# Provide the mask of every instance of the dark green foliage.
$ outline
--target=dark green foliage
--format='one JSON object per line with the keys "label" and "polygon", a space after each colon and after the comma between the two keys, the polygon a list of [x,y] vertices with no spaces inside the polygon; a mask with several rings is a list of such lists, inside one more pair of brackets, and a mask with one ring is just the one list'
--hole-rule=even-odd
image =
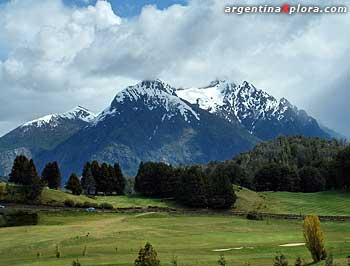
{"label": "dark green foliage", "polygon": [[87,202],[87,201],[83,203],[83,206],[86,208],[93,207],[94,208],[98,208],[99,207],[98,203],[92,202]]}
{"label": "dark green foliage", "polygon": [[183,168],[181,167],[175,168],[164,163],[147,162],[140,164],[139,170],[135,180],[134,190],[145,196],[167,198],[174,198],[179,202],[187,206],[197,208],[201,208],[226,209],[231,207],[237,199],[232,187],[230,172],[221,169],[226,165],[218,165],[211,168],[205,169],[200,166],[194,166]]}
{"label": "dark green foliage", "polygon": [[181,180],[180,191],[178,196],[181,202],[187,206],[191,207],[200,208],[206,208],[208,205],[207,196],[207,192],[206,190],[207,186],[205,182],[205,177],[203,172],[200,166],[193,166],[186,168],[182,171]]}
{"label": "dark green foliage", "polygon": [[85,194],[90,195],[95,193],[96,187],[96,183],[94,177],[92,173],[92,167],[90,163],[91,162],[87,162],[84,167],[82,175],[81,184]]}
{"label": "dark green foliage", "polygon": [[75,173],[72,173],[72,174],[66,184],[65,188],[72,191],[72,194],[76,195],[80,195],[82,193],[82,189],[81,184],[79,179]]}
{"label": "dark green foliage", "polygon": [[336,181],[337,187],[341,188],[350,189],[350,144],[349,146],[339,152],[336,157],[335,161]]}
{"label": "dark green foliage", "polygon": [[13,166],[11,171],[10,176],[9,182],[13,182],[13,183],[22,185],[27,186],[32,184],[33,178],[37,177],[38,175],[33,160],[28,160],[24,155],[20,155],[15,158]]}
{"label": "dark green foliage", "polygon": [[212,162],[208,163],[207,167],[207,171],[214,171],[212,170],[220,166],[220,170],[224,175],[228,176],[232,184],[237,184],[235,185],[243,186],[249,188],[251,187],[251,181],[249,180],[245,171],[239,164],[233,161],[227,161],[223,162]]}
{"label": "dark green foliage", "polygon": [[221,266],[226,266],[227,265],[224,255],[221,255],[218,261],[217,262],[218,265]]}
{"label": "dark green foliage", "polygon": [[[81,266],[81,262],[80,264],[79,259],[76,260],[75,259],[72,263],[72,266]],[[85,255],[84,254],[84,256],[85,256]]]}
{"label": "dark green foliage", "polygon": [[64,202],[64,205],[68,207],[74,207],[75,206],[75,202],[74,201],[70,199],[66,199]]}
{"label": "dark green foliage", "polygon": [[114,166],[103,163],[100,165],[96,160],[91,163],[87,162],[84,167],[83,172],[82,184],[85,191],[89,194],[101,192],[105,194],[110,194],[115,193],[119,195],[125,194],[124,193],[126,182],[125,178],[120,167],[118,163],[115,163]]}
{"label": "dark green foliage", "polygon": [[49,188],[53,189],[57,189],[60,187],[61,183],[61,175],[59,167],[57,162],[55,161],[53,162],[49,162],[45,167],[43,170],[42,174],[42,178],[47,184]]}
{"label": "dark green foliage", "polygon": [[234,204],[236,200],[236,196],[234,192],[233,187],[231,183],[230,172],[224,164],[220,164],[213,170],[208,174],[207,183],[208,181],[208,192],[207,190],[208,206],[209,208],[218,209],[228,209]]}
{"label": "dark green foliage", "polygon": [[294,264],[296,266],[303,266],[305,264],[301,257],[297,257]]}
{"label": "dark green foliage", "polygon": [[101,203],[99,206],[99,208],[103,209],[107,209],[112,210],[114,208],[112,204],[108,203]]}
{"label": "dark green foliage", "polygon": [[125,188],[126,184],[126,180],[123,174],[120,166],[119,163],[115,163],[113,168],[114,172],[113,177],[114,175],[113,185],[114,183],[113,190],[119,195],[123,195],[124,193]]}
{"label": "dark green foliage", "polygon": [[11,210],[9,211],[1,211],[0,214],[0,227],[22,226],[33,225],[37,225],[38,223],[38,215],[36,212],[20,210]]}
{"label": "dark green foliage", "polygon": [[43,187],[43,183],[37,173],[35,165],[32,159],[28,160],[25,156],[21,155],[16,157],[12,169],[9,182],[13,182],[22,186],[21,188],[23,193],[25,194],[26,199],[31,200],[29,201],[35,200],[40,197]]}
{"label": "dark green foliage", "polygon": [[147,243],[144,248],[141,248],[139,252],[138,257],[135,261],[134,264],[136,266],[158,266],[160,265],[160,261],[157,256],[157,253],[153,247],[150,243]]}
{"label": "dark green foliage", "polygon": [[[338,153],[340,151],[345,147],[345,143],[335,140],[328,140],[317,138],[307,138],[300,136],[289,136],[287,137],[280,137],[275,140],[265,142],[258,144],[255,148],[248,152],[239,155],[233,160],[238,164],[246,171],[248,179],[253,181],[257,173],[263,168],[273,165],[284,166],[294,171],[298,171],[302,168],[308,166],[312,166],[318,169],[321,176],[326,182],[327,189],[335,188],[339,188],[341,181],[335,182],[335,173],[334,160]],[[295,191],[298,179],[296,179],[293,185]],[[267,179],[267,182],[274,183],[276,180]],[[289,190],[288,188],[290,184],[286,183],[288,185],[281,190]],[[268,187],[272,190],[273,185],[269,185],[262,188]],[[259,188],[262,184],[255,184]],[[338,174],[338,177],[343,176],[343,174]],[[301,187],[296,191],[302,191]]]}
{"label": "dark green foliage", "polygon": [[320,173],[320,172],[317,168],[310,166],[306,166],[302,168],[301,168],[299,172],[299,174],[301,185],[301,191],[304,192],[315,192],[324,190],[326,184],[326,180],[324,178]]}
{"label": "dark green foliage", "polygon": [[156,197],[170,197],[175,196],[176,182],[173,172],[172,167],[162,162],[159,163],[153,162],[140,163],[138,172],[135,178],[135,190],[145,196]]}
{"label": "dark green foliage", "polygon": [[254,179],[255,187],[257,191],[298,191],[300,186],[299,178],[296,172],[288,167],[283,165],[279,165],[275,163],[271,163],[264,166],[257,172]]}
{"label": "dark green foliage", "polygon": [[282,254],[278,255],[276,255],[273,262],[273,266],[288,266],[288,261],[286,257]]}
{"label": "dark green foliage", "polygon": [[259,213],[252,211],[253,212],[249,212],[246,217],[249,220],[263,220],[263,215],[260,213]]}

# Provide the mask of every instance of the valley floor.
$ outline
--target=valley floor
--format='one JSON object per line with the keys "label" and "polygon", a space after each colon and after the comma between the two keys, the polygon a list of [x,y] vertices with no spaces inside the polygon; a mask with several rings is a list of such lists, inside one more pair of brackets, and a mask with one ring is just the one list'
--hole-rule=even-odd
{"label": "valley floor", "polygon": [[[310,256],[305,246],[280,247],[279,245],[303,242],[302,229],[302,220],[277,220],[251,221],[243,218],[215,215],[172,215],[164,213],[124,214],[55,212],[55,213],[41,213],[39,225],[7,228],[0,228],[0,265],[23,266],[69,266],[78,257],[83,266],[96,266],[100,265],[119,266],[133,265],[139,249],[145,242],[150,241],[156,250],[163,265],[170,265],[171,257],[176,256],[178,260],[178,265],[189,266],[202,266],[216,265],[220,254],[224,254],[229,265],[244,265],[249,262],[253,265],[272,265],[272,258],[278,253],[282,252],[288,257],[291,266],[297,256],[301,256],[310,262]],[[350,223],[344,222],[322,222],[322,226],[325,232],[327,248],[333,252],[336,262],[346,266],[346,258],[350,253]],[[55,256],[55,247],[58,243],[62,255],[58,260]],[[82,256],[85,246],[87,251],[86,255]],[[37,257],[38,252],[41,256]]]}

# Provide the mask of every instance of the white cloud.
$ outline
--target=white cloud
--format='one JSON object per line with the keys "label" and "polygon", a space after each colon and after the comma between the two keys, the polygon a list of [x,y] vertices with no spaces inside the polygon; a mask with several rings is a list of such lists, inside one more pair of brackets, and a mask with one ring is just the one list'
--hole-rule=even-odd
{"label": "white cloud", "polygon": [[[85,105],[96,111],[103,109],[111,100],[116,91],[140,79],[161,78],[176,86],[204,85],[214,78],[227,78],[238,82],[248,80],[279,97],[284,96],[317,117],[331,122],[324,113],[315,102],[322,102],[328,91],[337,91],[337,80],[341,80],[344,87],[344,76],[349,75],[349,40],[347,35],[350,24],[348,15],[244,15],[228,15],[223,12],[225,4],[220,0],[191,0],[187,6],[175,5],[160,11],[154,6],[145,6],[138,17],[123,19],[113,12],[110,4],[106,1],[98,1],[95,6],[81,7],[67,7],[59,0],[42,1],[28,0],[16,0],[0,8],[0,47],[4,47],[6,56],[0,63],[0,87],[2,94],[0,101],[0,121],[13,121],[13,125],[46,113],[65,110],[77,104]],[[350,135],[350,128],[345,129],[335,124],[333,126]],[[0,123],[0,133],[8,129]],[[335,110],[342,113],[350,110]],[[320,1],[307,1],[316,3]]]}

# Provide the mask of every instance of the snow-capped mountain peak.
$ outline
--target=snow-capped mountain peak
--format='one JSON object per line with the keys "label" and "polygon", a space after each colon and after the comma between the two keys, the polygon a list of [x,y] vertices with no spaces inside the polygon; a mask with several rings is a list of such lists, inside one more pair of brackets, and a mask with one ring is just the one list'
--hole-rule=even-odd
{"label": "snow-capped mountain peak", "polygon": [[78,106],[64,113],[61,113],[46,115],[40,118],[24,123],[21,127],[27,127],[31,126],[38,127],[46,126],[48,125],[52,127],[56,127],[62,119],[63,120],[80,120],[89,123],[96,118],[96,115],[87,109],[81,106]]}
{"label": "snow-capped mountain peak", "polygon": [[136,85],[130,86],[118,93],[109,107],[102,112],[93,123],[95,125],[101,121],[105,120],[108,117],[115,114],[119,114],[126,104],[132,103],[134,112],[141,108],[145,107],[150,110],[163,108],[165,114],[164,115],[163,119],[169,119],[178,114],[179,114],[183,117],[185,121],[190,121],[193,116],[196,120],[200,120],[199,115],[193,110],[191,106],[178,97],[175,92],[176,90],[168,84],[158,79],[156,80],[148,80],[142,81]]}
{"label": "snow-capped mountain peak", "polygon": [[[276,127],[276,132],[285,130],[286,134],[293,131],[294,132],[298,126],[294,125],[292,126],[291,123],[298,123],[295,121],[307,121],[307,123],[313,123],[313,126],[319,135],[321,131],[313,118],[309,117],[306,113],[299,110],[294,106],[285,98],[278,100],[263,90],[259,89],[249,82],[245,81],[241,84],[237,86],[235,83],[221,80],[214,80],[209,86],[197,88],[179,89],[176,92],[180,97],[193,104],[198,104],[200,108],[207,110],[220,116],[231,122],[236,123],[237,121],[252,134],[264,139],[276,137],[273,127]],[[269,127],[263,128],[265,124],[270,124]],[[287,129],[287,127],[292,127],[291,129]]]}

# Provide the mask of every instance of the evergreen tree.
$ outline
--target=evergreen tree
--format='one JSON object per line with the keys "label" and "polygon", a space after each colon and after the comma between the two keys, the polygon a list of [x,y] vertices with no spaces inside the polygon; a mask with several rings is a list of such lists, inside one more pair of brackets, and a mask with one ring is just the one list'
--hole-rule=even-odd
{"label": "evergreen tree", "polygon": [[317,168],[310,166],[306,166],[302,168],[301,168],[299,172],[299,174],[301,182],[301,191],[304,192],[315,192],[324,190],[326,182],[326,181],[323,176],[321,176],[320,172]]}
{"label": "evergreen tree", "polygon": [[343,189],[350,189],[350,144],[349,146],[342,150],[338,153],[335,159],[335,163],[336,179],[337,187]]}
{"label": "evergreen tree", "polygon": [[101,173],[101,169],[99,165],[98,161],[94,160],[91,164],[91,170],[93,177],[95,181],[95,185],[96,189],[95,192],[97,195],[97,192],[103,192],[102,187],[101,180],[102,182]]}
{"label": "evergreen tree", "polygon": [[85,165],[83,170],[81,183],[82,187],[83,188],[85,193],[89,195],[95,192],[96,186],[95,180],[92,173],[92,167],[90,163],[88,161]]}
{"label": "evergreen tree", "polygon": [[110,192],[110,187],[111,173],[109,168],[107,164],[102,162],[100,170],[99,185],[99,191],[105,193]]}
{"label": "evergreen tree", "polygon": [[65,188],[69,190],[71,190],[73,195],[80,195],[82,193],[82,189],[81,184],[79,179],[75,173],[72,173],[69,179],[66,184]]}
{"label": "evergreen tree", "polygon": [[20,155],[15,158],[14,162],[10,175],[9,182],[11,182],[17,184],[22,184],[24,183],[26,179],[25,175],[28,173],[27,169],[29,166],[29,161],[27,157],[23,155]]}
{"label": "evergreen tree", "polygon": [[115,163],[114,166],[114,171],[116,179],[115,180],[115,192],[119,195],[123,195],[124,193],[125,188],[126,184],[126,180],[123,174],[119,164],[117,163]]}
{"label": "evergreen tree", "polygon": [[42,178],[47,184],[49,188],[53,189],[57,189],[60,187],[61,183],[61,175],[60,170],[56,161],[52,162],[49,162],[45,167],[43,170],[42,174]]}
{"label": "evergreen tree", "polygon": [[230,173],[225,170],[225,166],[221,164],[216,167],[209,175],[208,182],[208,204],[210,208],[217,209],[228,209],[233,205],[237,198],[234,192],[233,187],[231,183],[230,177]]}
{"label": "evergreen tree", "polygon": [[187,168],[182,172],[181,183],[181,192],[177,195],[181,198],[179,198],[186,206],[198,208],[204,208],[208,206],[207,201],[205,178],[202,170],[200,166],[192,166]]}

